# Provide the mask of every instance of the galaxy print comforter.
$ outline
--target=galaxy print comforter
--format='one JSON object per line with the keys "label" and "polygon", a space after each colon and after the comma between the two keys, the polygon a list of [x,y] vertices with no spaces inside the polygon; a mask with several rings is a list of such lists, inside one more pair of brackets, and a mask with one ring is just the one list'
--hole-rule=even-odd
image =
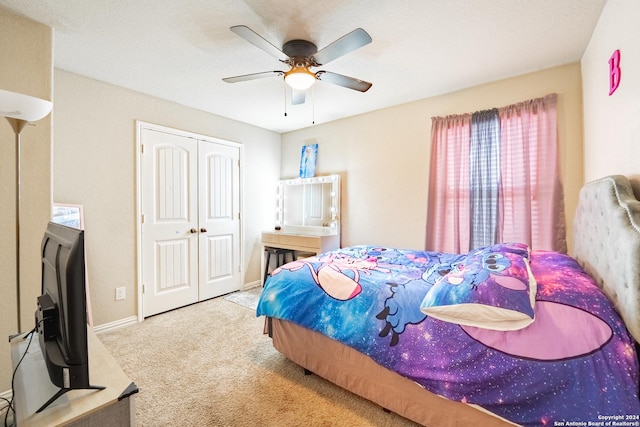
{"label": "galaxy print comforter", "polygon": [[[469,261],[470,254],[461,255],[365,246],[354,246],[287,264],[274,271],[266,282],[256,314],[288,320],[342,342],[368,355],[378,363],[418,383],[428,390],[449,399],[478,405],[517,424],[535,426],[574,422],[598,422],[613,416],[636,417],[640,412],[638,396],[638,364],[633,342],[610,302],[572,258],[561,253],[525,250],[522,255],[532,275],[517,276],[524,285],[512,286],[516,295],[533,291],[533,321],[517,330],[497,330],[436,319],[423,311],[427,294],[436,287],[451,286],[464,303],[484,289],[503,288],[509,282],[499,275],[514,260],[493,246],[489,252],[474,251],[474,263]],[[496,298],[482,297],[482,304],[506,309],[503,289]]]}

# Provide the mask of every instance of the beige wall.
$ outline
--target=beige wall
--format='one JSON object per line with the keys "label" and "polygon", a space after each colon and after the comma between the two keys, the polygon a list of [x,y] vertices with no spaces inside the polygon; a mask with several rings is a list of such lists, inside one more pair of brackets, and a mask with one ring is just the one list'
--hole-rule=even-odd
{"label": "beige wall", "polygon": [[[21,320],[23,332],[33,328],[36,299],[40,292],[40,244],[47,221],[50,216],[51,192],[51,172],[50,163],[51,141],[51,115],[32,125],[28,125],[21,133],[21,175],[20,244]],[[52,92],[52,32],[49,27],[24,19],[0,9],[0,88],[50,100]],[[7,336],[18,332],[16,303],[15,188],[15,136],[8,122],[2,118],[0,124],[0,195],[2,208],[0,212],[0,292],[0,379],[0,392],[10,389],[11,369],[10,352]]]}
{"label": "beige wall", "polygon": [[[86,251],[94,324],[101,325],[137,315],[136,204],[136,119],[147,122],[241,143],[244,148],[244,191],[243,206],[244,234],[243,239],[245,284],[260,280],[260,231],[270,226],[270,217],[263,208],[272,203],[272,192],[279,177],[280,134],[275,133],[152,97],[55,68],[53,170],[53,202],[79,204],[84,206]],[[127,299],[115,302],[115,287],[125,286]]]}
{"label": "beige wall", "polygon": [[[582,105],[580,64],[574,63],[476,87],[445,95],[426,99],[284,134],[282,142],[282,176],[286,178],[297,176],[301,146],[310,143],[319,143],[318,161],[316,173],[320,175],[337,173],[342,175],[342,245],[374,244],[413,248],[424,248],[426,224],[428,177],[431,137],[431,117],[470,112],[506,105],[542,96],[554,92],[558,94],[558,126],[562,175],[566,198],[566,209],[568,224],[572,220],[577,201],[577,195],[583,180],[582,147]],[[366,94],[354,94],[366,102]]]}
{"label": "beige wall", "polygon": [[[638,48],[640,37],[640,3],[636,0],[609,0],[605,6],[581,62],[582,67],[584,100],[585,180],[589,181],[613,174],[640,175],[640,52]],[[622,72],[619,88],[609,97],[609,59],[616,49],[620,50],[621,57],[620,66]]]}

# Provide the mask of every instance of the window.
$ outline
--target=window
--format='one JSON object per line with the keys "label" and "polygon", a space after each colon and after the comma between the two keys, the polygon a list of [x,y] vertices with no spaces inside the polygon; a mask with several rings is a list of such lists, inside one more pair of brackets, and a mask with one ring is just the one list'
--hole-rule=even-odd
{"label": "window", "polygon": [[447,252],[464,253],[476,247],[489,245],[501,241],[516,241],[526,243],[533,248],[566,252],[563,192],[558,172],[559,168],[557,148],[556,110],[557,95],[552,95],[497,109],[432,119],[432,140],[426,249]]}

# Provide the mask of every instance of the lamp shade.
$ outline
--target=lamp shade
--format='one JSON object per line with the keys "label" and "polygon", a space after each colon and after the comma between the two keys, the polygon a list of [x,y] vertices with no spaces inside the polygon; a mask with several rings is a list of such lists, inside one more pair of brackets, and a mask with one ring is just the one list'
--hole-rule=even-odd
{"label": "lamp shade", "polygon": [[316,75],[309,70],[308,68],[304,67],[296,67],[285,73],[284,79],[286,83],[293,89],[303,91],[311,87],[314,83],[316,79]]}
{"label": "lamp shade", "polygon": [[47,115],[52,110],[52,102],[27,95],[0,89],[0,116],[22,120],[28,122],[33,122],[41,119]]}

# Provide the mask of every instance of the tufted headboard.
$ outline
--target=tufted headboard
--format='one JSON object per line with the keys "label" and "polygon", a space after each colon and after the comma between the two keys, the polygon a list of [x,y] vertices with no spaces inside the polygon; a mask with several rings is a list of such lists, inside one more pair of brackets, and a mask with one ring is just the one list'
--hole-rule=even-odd
{"label": "tufted headboard", "polygon": [[636,197],[629,179],[619,174],[585,184],[581,190],[573,227],[574,243],[574,257],[587,273],[591,275],[613,303],[636,341],[640,343],[640,202]]}

